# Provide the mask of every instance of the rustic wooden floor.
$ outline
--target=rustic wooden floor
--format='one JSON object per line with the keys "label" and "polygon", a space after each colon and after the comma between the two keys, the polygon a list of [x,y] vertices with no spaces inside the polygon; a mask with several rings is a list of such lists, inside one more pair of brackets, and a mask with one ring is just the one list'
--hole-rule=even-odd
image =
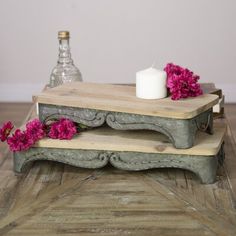
{"label": "rustic wooden floor", "polygon": [[[225,165],[219,169],[216,183],[211,185],[202,185],[194,175],[187,171],[169,169],[134,172],[121,171],[110,167],[103,168],[99,170],[90,170],[75,168],[61,164],[49,162],[36,162],[25,174],[15,175],[12,170],[12,158],[4,144],[0,144],[0,235],[86,235],[164,235],[178,236],[221,235],[236,235],[236,212],[235,207],[236,191],[236,148],[235,144],[236,128],[236,105],[226,105],[227,118],[218,122],[227,122],[229,127],[225,142],[226,156]],[[28,104],[6,104],[0,103],[0,125],[3,121],[12,120],[18,126],[22,123],[32,105]]]}

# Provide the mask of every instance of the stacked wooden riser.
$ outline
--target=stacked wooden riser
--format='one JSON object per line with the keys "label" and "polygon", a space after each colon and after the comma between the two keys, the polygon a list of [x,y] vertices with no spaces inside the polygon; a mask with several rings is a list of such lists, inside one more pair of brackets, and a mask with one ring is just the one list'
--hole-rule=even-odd
{"label": "stacked wooden riser", "polygon": [[101,84],[76,82],[62,85],[55,88],[49,89],[34,97],[34,101],[38,104],[39,119],[44,122],[64,117],[89,127],[90,129],[79,134],[71,140],[62,140],[44,139],[39,141],[36,146],[27,151],[14,154],[15,165],[15,171],[21,172],[28,163],[37,160],[51,160],[61,162],[80,167],[89,168],[100,168],[109,163],[118,168],[133,171],[157,168],[169,167],[186,169],[192,171],[198,175],[203,183],[213,183],[215,180],[217,165],[222,162],[224,157],[223,142],[225,127],[217,125],[213,130],[213,118],[212,107],[217,104],[219,99],[217,95],[207,94],[198,97],[174,101],[169,98],[157,100],[145,100],[135,97],[135,88],[131,86]]}
{"label": "stacked wooden riser", "polygon": [[59,140],[46,138],[39,141],[36,146],[26,151],[20,152],[16,152],[14,156],[14,167],[16,172],[22,172],[27,165],[37,160],[48,160],[60,162],[78,167],[89,168],[99,168],[103,167],[109,163],[120,169],[136,171],[157,168],[179,168],[189,170],[195,173],[201,179],[202,183],[212,183],[215,181],[217,166],[222,163],[224,158],[223,143],[223,138],[226,130],[225,125],[217,124],[213,136],[203,132],[198,132],[196,137],[195,144],[192,148],[186,149],[176,149],[168,140],[166,136],[152,131],[120,131],[105,127],[82,132],[71,140]]}

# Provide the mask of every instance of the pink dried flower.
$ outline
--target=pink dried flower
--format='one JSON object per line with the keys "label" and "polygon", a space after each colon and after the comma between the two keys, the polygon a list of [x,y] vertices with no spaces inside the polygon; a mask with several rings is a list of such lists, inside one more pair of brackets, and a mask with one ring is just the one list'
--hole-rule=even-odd
{"label": "pink dried flower", "polygon": [[34,142],[34,143],[39,140],[43,138],[46,135],[45,130],[45,126],[38,120],[40,119],[35,119],[31,121],[26,124],[26,132],[29,136]]}
{"label": "pink dried flower", "polygon": [[13,135],[7,139],[7,142],[9,146],[11,151],[21,151],[29,149],[34,143],[33,139],[32,139],[28,133],[24,131],[22,132],[21,130],[17,129]]}
{"label": "pink dried flower", "polygon": [[50,130],[48,134],[49,137],[55,139],[66,139],[68,140],[73,138],[73,137],[77,132],[76,126],[75,126],[74,122],[68,119],[62,118],[60,120],[55,122],[51,125]]}
{"label": "pink dried flower", "polygon": [[169,88],[171,95],[172,100],[177,100],[183,98],[191,97],[195,97],[200,95],[203,93],[197,81],[201,78],[197,75],[196,75],[191,71],[187,69],[181,67],[172,63],[168,63],[164,69],[166,71],[167,75],[167,87]]}
{"label": "pink dried flower", "polygon": [[9,121],[3,124],[2,128],[0,128],[0,139],[2,142],[6,141],[6,140],[10,134],[13,128],[14,128],[13,124]]}

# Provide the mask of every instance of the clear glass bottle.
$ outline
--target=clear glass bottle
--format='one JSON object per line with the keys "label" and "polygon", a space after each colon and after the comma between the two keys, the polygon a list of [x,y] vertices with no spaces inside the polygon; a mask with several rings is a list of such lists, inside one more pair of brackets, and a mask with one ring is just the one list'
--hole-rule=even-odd
{"label": "clear glass bottle", "polygon": [[82,77],[81,73],[77,67],[73,64],[73,60],[72,60],[70,51],[69,42],[70,35],[68,31],[60,31],[58,32],[59,46],[59,56],[57,64],[53,69],[50,78],[50,85],[48,85],[52,88],[64,83],[78,81],[82,81]]}

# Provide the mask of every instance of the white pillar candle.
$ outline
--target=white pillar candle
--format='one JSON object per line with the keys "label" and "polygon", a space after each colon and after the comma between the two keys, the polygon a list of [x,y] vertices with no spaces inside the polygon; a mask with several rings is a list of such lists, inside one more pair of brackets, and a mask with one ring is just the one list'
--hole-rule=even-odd
{"label": "white pillar candle", "polygon": [[136,96],[140,98],[149,99],[158,99],[163,98],[167,96],[167,91],[166,82],[167,76],[165,71],[158,70],[152,67],[136,73]]}

